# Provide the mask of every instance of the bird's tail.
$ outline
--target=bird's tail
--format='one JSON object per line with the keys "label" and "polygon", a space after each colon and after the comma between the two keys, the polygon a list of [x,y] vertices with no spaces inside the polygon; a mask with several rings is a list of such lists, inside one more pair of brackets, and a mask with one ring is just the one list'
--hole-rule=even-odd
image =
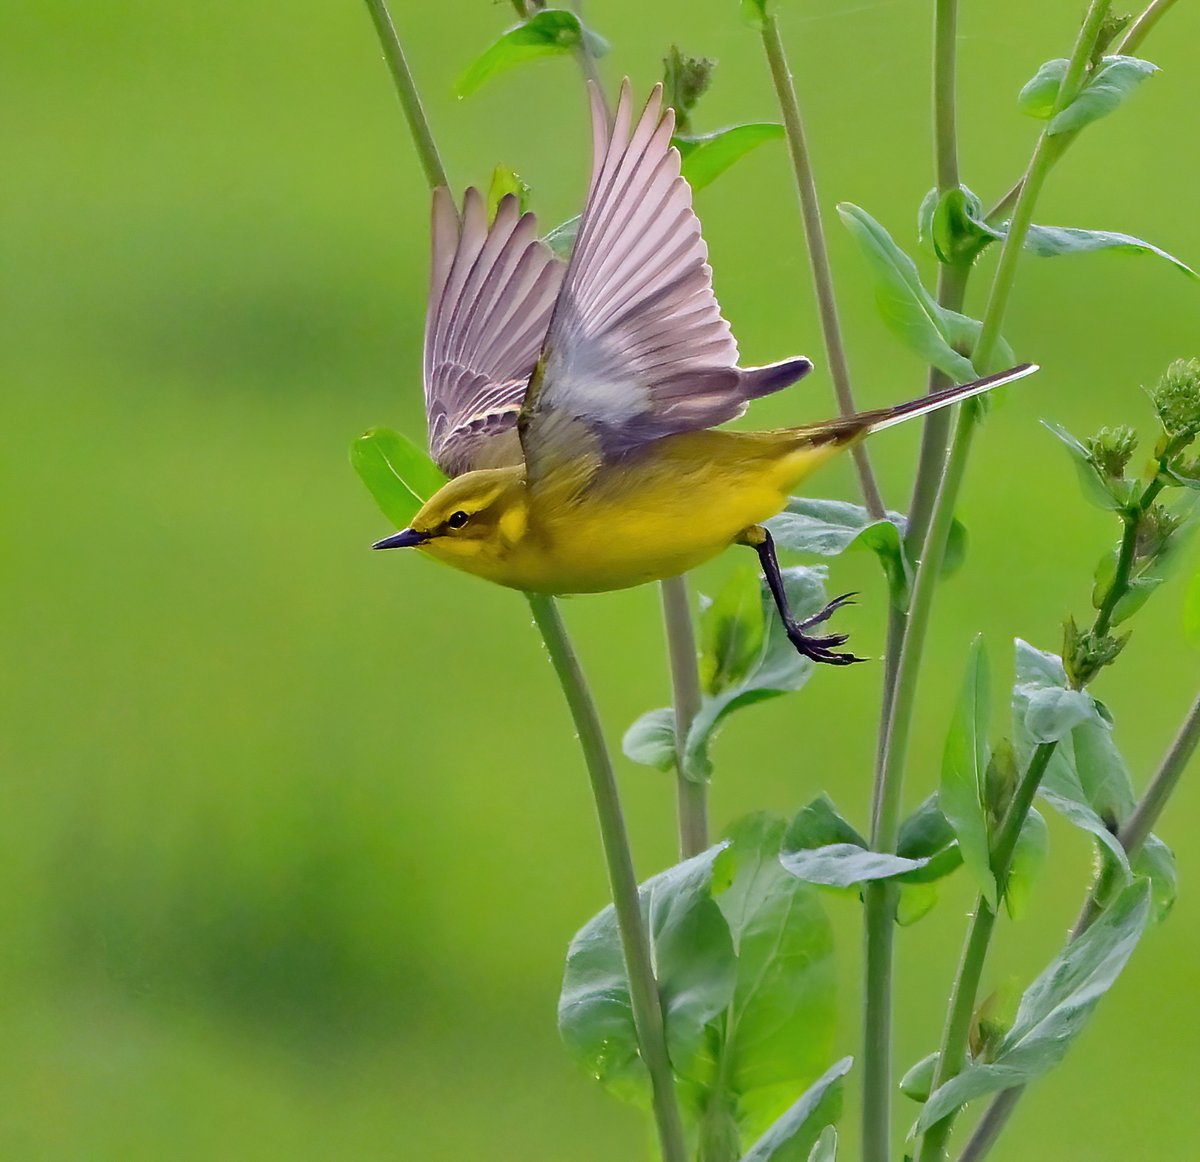
{"label": "bird's tail", "polygon": [[1032,363],[1022,363],[999,373],[960,385],[927,394],[914,400],[891,407],[867,411],[797,430],[797,434],[807,434],[814,443],[832,442],[842,444],[979,395],[1036,372],[1039,366]]}

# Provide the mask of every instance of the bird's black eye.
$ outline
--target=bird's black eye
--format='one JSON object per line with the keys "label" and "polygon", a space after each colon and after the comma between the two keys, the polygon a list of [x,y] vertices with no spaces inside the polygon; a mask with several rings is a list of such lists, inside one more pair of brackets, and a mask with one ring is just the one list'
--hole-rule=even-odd
{"label": "bird's black eye", "polygon": [[460,529],[469,521],[469,515],[466,511],[459,510],[451,514],[447,521],[448,526],[453,529]]}

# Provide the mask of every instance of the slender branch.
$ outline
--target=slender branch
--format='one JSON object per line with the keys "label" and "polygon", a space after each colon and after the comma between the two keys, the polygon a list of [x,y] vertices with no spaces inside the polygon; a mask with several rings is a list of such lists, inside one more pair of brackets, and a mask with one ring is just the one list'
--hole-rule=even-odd
{"label": "slender branch", "polygon": [[892,972],[894,957],[895,918],[898,889],[886,881],[873,881],[864,885],[864,1010],[862,1074],[863,1107],[861,1116],[862,1162],[886,1162],[890,1158],[892,1069]]}
{"label": "slender branch", "polygon": [[[1145,792],[1118,836],[1128,856],[1135,856],[1150,833],[1200,743],[1200,694],[1192,704],[1177,734]],[[1010,1118],[1024,1091],[1024,1086],[1006,1090],[993,1099],[965,1145],[959,1162],[982,1162]],[[1077,940],[1101,913],[1094,896],[1090,892],[1088,900],[1071,932],[1070,940]]]}
{"label": "slender branch", "polygon": [[449,180],[437,149],[400,41],[384,0],[366,0],[366,5],[374,25],[428,183],[432,187],[449,186]]}
{"label": "slender branch", "polygon": [[[660,585],[668,659],[672,682],[677,774],[676,790],[678,839],[681,859],[696,855],[708,847],[707,784],[688,779],[684,773],[684,756],[688,732],[701,704],[701,695],[697,653],[686,576],[664,579]],[[592,51],[585,36],[577,55],[585,80],[594,85],[602,100],[611,127],[612,115]],[[583,22],[583,4],[575,0],[572,7]]]}
{"label": "slender branch", "polygon": [[[762,24],[762,38],[782,116],[796,178],[805,234],[826,352],[839,409],[842,415],[852,415],[856,409],[837,309],[831,268],[821,218],[819,200],[798,101],[776,18],[769,13]],[[885,509],[865,446],[859,443],[851,451],[865,504],[873,519],[883,519]]]}
{"label": "slender branch", "polygon": [[[527,598],[572,715],[591,784],[630,989],[631,1006],[640,1052],[651,1079],[654,1112],[663,1162],[688,1162],[682,1119],[666,1042],[664,1022],[632,857],[613,769],[594,702],[553,598],[527,593]],[[383,0],[366,0],[430,186],[449,184],[397,35]]]}
{"label": "slender branch", "polygon": [[1119,834],[1120,841],[1130,856],[1137,855],[1177,785],[1200,740],[1200,695],[1192,705],[1177,735],[1147,789]]}
{"label": "slender branch", "polygon": [[1174,4],[1177,0],[1154,0],[1127,28],[1113,48],[1115,54],[1129,55],[1135,52],[1160,19]]}
{"label": "slender branch", "polygon": [[[1174,4],[1177,0],[1154,0],[1128,27],[1112,48],[1113,54],[1130,55],[1134,53],[1162,17]],[[1019,197],[1026,176],[1022,176],[986,214],[986,220],[991,223],[1003,220]],[[1059,153],[1064,152],[1077,137],[1080,129],[1060,135]]]}
{"label": "slender branch", "polygon": [[[932,1087],[936,1089],[958,1074],[966,1063],[970,1036],[979,989],[998,913],[981,894],[978,900],[952,991],[942,1043]],[[1041,743],[1035,750],[1002,822],[991,860],[991,868],[997,884],[997,905],[1005,892],[1018,839],[1057,743]],[[917,1158],[919,1162],[941,1162],[955,1119],[953,1113],[929,1128],[924,1135]]]}
{"label": "slender branch", "polygon": [[[876,882],[864,891],[864,932],[865,950],[862,1136],[864,1162],[884,1162],[890,1155],[892,1075],[892,975],[896,889]],[[922,636],[933,598],[928,572],[924,593],[912,592],[908,611],[891,608],[889,615],[872,811],[872,841],[894,845],[900,805],[885,802],[888,785],[884,774],[891,747],[891,723],[911,720],[911,709],[896,719],[903,647],[911,630],[914,611]],[[956,92],[958,0],[934,0],[932,111],[935,180],[939,195],[959,187]],[[939,411],[925,420],[905,539],[906,558],[913,561],[928,532],[937,485],[947,453],[950,415]],[[940,265],[936,299],[946,308],[961,311],[970,271],[969,265]],[[948,384],[947,378],[931,367],[927,390],[933,391]]]}
{"label": "slender branch", "polygon": [[701,703],[701,694],[696,645],[686,578],[682,576],[662,581],[660,588],[672,683],[676,755],[677,805],[680,856],[685,859],[704,850],[708,847],[707,784],[689,779],[685,773],[684,759],[688,734]]}
{"label": "slender branch", "polygon": [[610,758],[604,739],[598,715],[553,597],[527,594],[531,611],[544,640],[574,721],[591,783],[630,988],[630,997],[640,1052],[651,1078],[654,1108],[664,1162],[688,1162],[680,1112],[666,1044],[664,1022],[630,848]]}
{"label": "slender branch", "polygon": [[[883,732],[875,788],[872,823],[872,846],[879,851],[894,851],[898,831],[908,745],[923,650],[948,537],[969,454],[978,410],[973,405],[960,409],[950,449],[929,516],[928,527],[915,577],[908,616],[898,636],[898,653],[890,697],[884,696],[888,712]],[[1044,130],[1038,141],[1004,241],[972,359],[977,367],[986,367],[994,354],[1014,281],[1016,268],[1041,188],[1059,151],[1054,139]],[[1079,93],[1110,0],[1093,0],[1078,36],[1053,112],[1065,107]],[[890,964],[867,981],[864,1021],[867,1030],[890,1015]],[[887,1093],[864,1090],[864,1129],[886,1125]],[[888,900],[882,892],[869,891],[864,894],[866,933],[880,932]],[[882,1162],[887,1153],[865,1153],[864,1162]],[[880,1068],[866,1068],[864,1077],[878,1078],[886,1072]]]}

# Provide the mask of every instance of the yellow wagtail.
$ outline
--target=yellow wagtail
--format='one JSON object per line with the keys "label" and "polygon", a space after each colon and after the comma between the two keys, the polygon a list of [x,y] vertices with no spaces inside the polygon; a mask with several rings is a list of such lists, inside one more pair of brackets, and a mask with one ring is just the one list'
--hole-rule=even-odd
{"label": "yellow wagtail", "polygon": [[791,617],[771,536],[761,523],[784,508],[793,489],[826,461],[872,433],[992,389],[1037,370],[1031,363],[892,407],[800,427],[761,432],[712,430],[745,411],[748,401],[785,388],[812,369],[801,356],[763,367],[739,368],[737,345],[714,296],[706,248],[677,152],[670,144],[675,119],[658,85],[635,123],[629,81],[624,82],[611,133],[598,92],[591,92],[594,152],[589,192],[570,260],[564,264],[538,237],[535,218],[507,196],[489,226],[483,197],[468,188],[461,223],[448,190],[433,193],[432,270],[424,353],[425,392],[431,456],[452,479],[418,511],[410,527],[377,542],[375,548],[413,547],[455,567],[514,589],[555,594],[609,591],[681,574],[736,543],[754,547],[793,645],[815,661],[842,665],[859,659],[838,651],[846,635],[808,635],[853,595],[843,595],[802,623]]}

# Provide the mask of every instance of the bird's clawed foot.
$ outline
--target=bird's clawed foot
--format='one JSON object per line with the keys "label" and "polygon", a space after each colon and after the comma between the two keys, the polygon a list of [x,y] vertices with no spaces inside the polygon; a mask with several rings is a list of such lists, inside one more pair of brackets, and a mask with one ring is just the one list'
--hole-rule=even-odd
{"label": "bird's clawed foot", "polygon": [[826,621],[840,608],[854,603],[854,593],[848,593],[835,598],[821,610],[800,622],[787,621],[787,633],[789,640],[801,654],[819,663],[843,666],[867,660],[848,652],[842,653],[834,651],[848,641],[848,634],[835,634],[823,636],[810,636],[803,631]]}
{"label": "bird's clawed foot", "polygon": [[845,634],[834,634],[822,636],[810,636],[805,631],[825,622],[839,609],[854,602],[855,593],[847,593],[837,597],[816,613],[800,621],[795,620],[791,614],[781,571],[770,534],[763,526],[751,526],[740,535],[740,542],[754,548],[759,557],[767,583],[784,624],[788,638],[800,654],[818,663],[843,666],[867,660],[848,652],[837,652],[837,648],[845,644],[849,637]]}

